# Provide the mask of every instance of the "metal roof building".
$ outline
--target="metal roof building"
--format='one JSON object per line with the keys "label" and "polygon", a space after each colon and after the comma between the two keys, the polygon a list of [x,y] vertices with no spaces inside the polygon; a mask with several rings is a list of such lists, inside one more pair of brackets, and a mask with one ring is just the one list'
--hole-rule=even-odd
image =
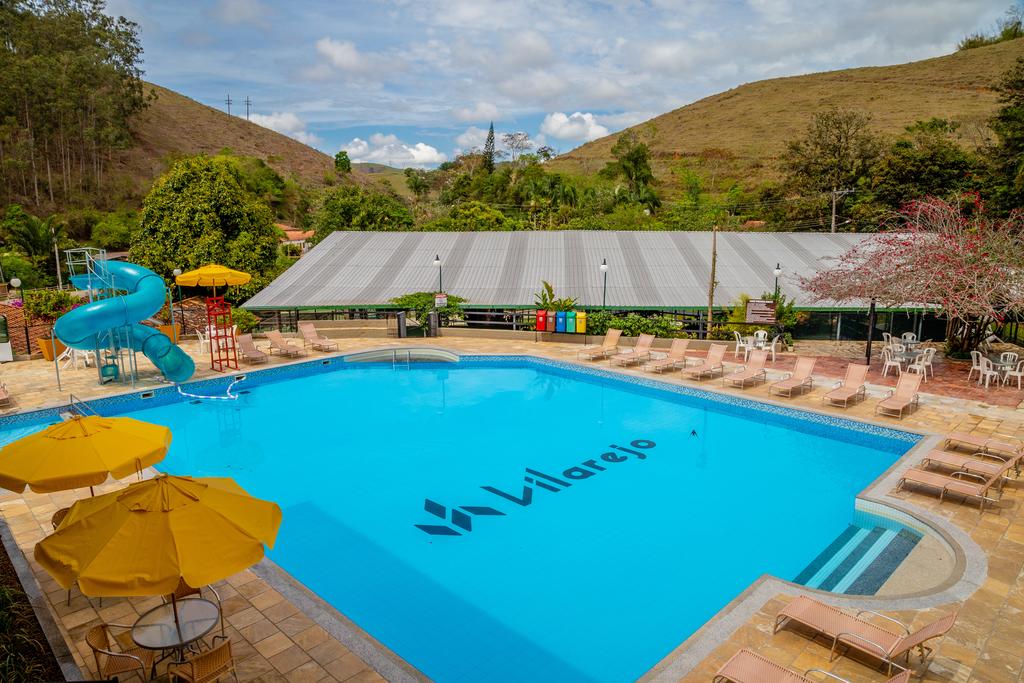
{"label": "metal roof building", "polygon": [[[409,293],[438,290],[439,268],[432,265],[438,255],[444,291],[467,299],[466,308],[532,308],[543,279],[552,284],[558,297],[575,297],[581,307],[601,306],[603,291],[602,261],[607,259],[607,307],[623,309],[681,309],[706,308],[711,262],[711,232],[674,231],[370,232],[334,232],[243,306],[255,310],[278,310],[386,307],[393,298]],[[837,256],[866,236],[848,233],[718,232],[715,307],[729,306],[742,292],[755,297],[774,290],[776,263],[781,264],[780,289],[801,307],[834,308],[826,303],[810,304],[809,297],[798,289],[797,276],[807,276],[826,265],[826,258]]]}

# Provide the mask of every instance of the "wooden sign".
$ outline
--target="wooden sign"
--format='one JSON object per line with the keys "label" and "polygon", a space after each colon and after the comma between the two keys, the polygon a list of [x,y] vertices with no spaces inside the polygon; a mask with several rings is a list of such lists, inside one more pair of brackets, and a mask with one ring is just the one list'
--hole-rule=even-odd
{"label": "wooden sign", "polygon": [[748,300],[746,307],[746,322],[758,324],[774,324],[776,321],[776,302],[773,300]]}

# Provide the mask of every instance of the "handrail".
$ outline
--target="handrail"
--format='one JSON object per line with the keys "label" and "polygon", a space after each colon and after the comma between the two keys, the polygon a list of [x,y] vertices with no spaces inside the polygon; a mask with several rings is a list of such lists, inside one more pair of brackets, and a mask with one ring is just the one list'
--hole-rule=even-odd
{"label": "handrail", "polygon": [[82,416],[98,416],[99,414],[92,406],[85,401],[77,397],[73,394],[69,394],[69,409],[75,412]]}

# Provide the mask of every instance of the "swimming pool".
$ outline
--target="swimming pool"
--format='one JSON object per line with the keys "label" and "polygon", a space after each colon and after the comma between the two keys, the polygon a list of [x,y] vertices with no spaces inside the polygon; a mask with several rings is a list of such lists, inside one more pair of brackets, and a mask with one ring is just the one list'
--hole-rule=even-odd
{"label": "swimming pool", "polygon": [[139,401],[109,404],[104,414],[133,409],[132,416],[171,426],[175,441],[160,469],[178,474],[232,476],[252,494],[279,502],[285,516],[272,560],[420,671],[437,681],[626,681],[642,675],[763,573],[793,580],[852,522],[855,496],[914,444],[916,435],[684,389],[665,390],[659,383],[524,358],[476,357],[457,363],[426,363],[395,370],[391,364],[338,363],[287,381],[251,381],[238,401],[192,403],[173,399],[139,410]]}

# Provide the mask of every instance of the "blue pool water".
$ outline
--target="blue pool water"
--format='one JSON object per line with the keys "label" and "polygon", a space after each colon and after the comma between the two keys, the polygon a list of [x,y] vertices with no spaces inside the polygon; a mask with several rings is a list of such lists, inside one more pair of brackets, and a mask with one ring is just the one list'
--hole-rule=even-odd
{"label": "blue pool water", "polygon": [[395,370],[389,365],[348,363],[343,370],[254,386],[236,402],[194,404],[180,402],[134,411],[131,416],[171,426],[175,439],[161,470],[179,474],[231,476],[254,495],[279,502],[284,519],[271,559],[427,676],[439,681],[626,681],[638,678],[763,573],[793,580],[852,520],[855,496],[913,444],[909,435],[862,432],[535,363],[478,361]]}

